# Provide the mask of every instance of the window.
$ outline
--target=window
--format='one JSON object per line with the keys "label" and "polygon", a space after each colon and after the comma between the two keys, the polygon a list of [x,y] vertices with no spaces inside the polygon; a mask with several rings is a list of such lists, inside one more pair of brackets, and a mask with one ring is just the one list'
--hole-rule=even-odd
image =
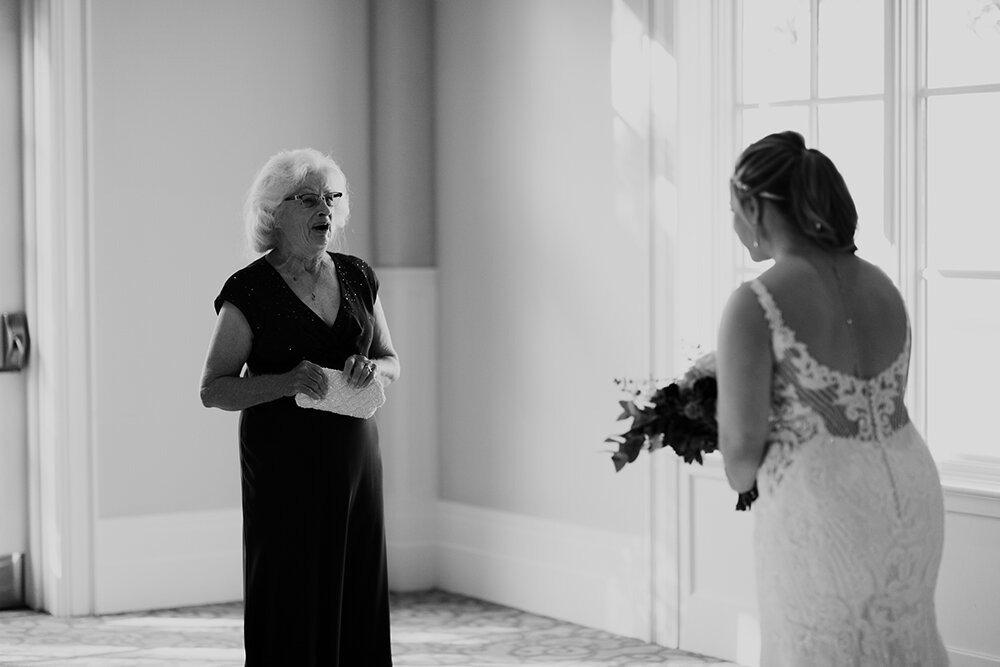
{"label": "window", "polygon": [[844,175],[859,210],[858,244],[865,256],[893,275],[898,270],[887,224],[885,188],[887,84],[886,80],[885,9],[883,3],[861,0],[744,0],[737,15],[736,102],[739,149],[773,131],[791,129],[803,134],[809,146],[815,146],[830,156]]}
{"label": "window", "polygon": [[[858,253],[882,267],[900,286],[908,303],[916,343],[911,366],[910,406],[938,461],[961,459],[1000,463],[1000,442],[992,423],[1000,361],[1000,173],[1000,0],[744,0],[720,12],[721,21],[729,20],[734,36],[732,93],[734,156],[747,144],[775,130],[795,129],[835,160],[854,196],[859,210]],[[743,281],[761,271],[740,253],[736,275]]]}
{"label": "window", "polygon": [[1000,446],[992,422],[997,393],[993,383],[1000,370],[1000,216],[997,212],[997,195],[1000,175],[996,157],[1000,154],[1000,0],[925,0],[924,80],[918,83],[918,104],[926,118],[917,140],[924,142],[926,155],[923,177],[926,187],[917,237],[923,239],[921,254],[913,260],[925,284],[921,331],[926,338],[926,435],[937,455],[971,455],[1000,457]]}

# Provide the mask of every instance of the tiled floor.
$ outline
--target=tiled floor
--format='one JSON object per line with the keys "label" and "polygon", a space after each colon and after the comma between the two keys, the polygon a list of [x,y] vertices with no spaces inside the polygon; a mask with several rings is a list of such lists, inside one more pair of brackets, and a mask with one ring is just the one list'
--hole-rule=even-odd
{"label": "tiled floor", "polygon": [[[736,666],[701,657],[439,591],[392,596],[392,634],[395,666],[446,665],[461,667],[532,665],[549,665],[598,667],[661,664],[677,667],[732,667]],[[218,667],[243,665],[241,604],[230,604],[109,616],[62,619],[26,611],[0,611],[0,665],[88,667]]]}

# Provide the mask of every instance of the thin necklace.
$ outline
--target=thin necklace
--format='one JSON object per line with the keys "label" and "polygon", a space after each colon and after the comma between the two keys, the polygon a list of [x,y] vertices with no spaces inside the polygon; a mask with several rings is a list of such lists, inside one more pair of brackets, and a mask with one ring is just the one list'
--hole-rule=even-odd
{"label": "thin necklace", "polygon": [[[316,292],[318,286],[323,276],[325,266],[322,262],[315,278],[313,284],[310,290],[311,301],[316,301],[317,297]],[[291,277],[292,281],[297,283],[298,277],[293,275]],[[304,273],[309,273],[307,269]]]}

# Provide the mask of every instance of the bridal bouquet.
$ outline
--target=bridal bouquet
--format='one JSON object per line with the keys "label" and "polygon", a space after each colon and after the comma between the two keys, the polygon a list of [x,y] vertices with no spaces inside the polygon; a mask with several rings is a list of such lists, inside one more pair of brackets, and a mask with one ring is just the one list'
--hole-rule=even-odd
{"label": "bridal bouquet", "polygon": [[[651,453],[664,447],[670,447],[686,463],[703,464],[703,455],[716,451],[718,447],[718,427],[716,419],[717,388],[715,354],[709,353],[699,358],[681,378],[664,385],[652,381],[644,383],[621,379],[614,381],[631,399],[618,401],[624,410],[618,420],[632,419],[632,425],[625,433],[609,437],[606,441],[618,443],[618,450],[611,455],[617,472],[636,459],[644,448]],[[755,488],[739,495],[736,510],[748,510],[758,494]]]}

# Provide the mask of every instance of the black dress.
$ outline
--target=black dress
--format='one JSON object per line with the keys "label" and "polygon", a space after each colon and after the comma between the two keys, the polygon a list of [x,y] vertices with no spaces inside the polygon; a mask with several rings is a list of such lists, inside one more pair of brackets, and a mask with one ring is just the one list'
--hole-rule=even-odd
{"label": "black dress", "polygon": [[[245,642],[247,667],[305,666],[374,667],[391,664],[381,461],[375,419],[359,419],[297,406],[291,396],[242,410],[240,425],[244,550]],[[241,310],[252,330],[253,342],[247,365],[252,375],[287,373],[304,358],[326,368],[342,369],[348,355],[368,353],[372,338],[378,280],[373,270],[360,258],[332,252],[341,289],[341,305],[332,328],[300,300],[264,256],[229,277],[215,303],[217,313],[226,300]]]}

